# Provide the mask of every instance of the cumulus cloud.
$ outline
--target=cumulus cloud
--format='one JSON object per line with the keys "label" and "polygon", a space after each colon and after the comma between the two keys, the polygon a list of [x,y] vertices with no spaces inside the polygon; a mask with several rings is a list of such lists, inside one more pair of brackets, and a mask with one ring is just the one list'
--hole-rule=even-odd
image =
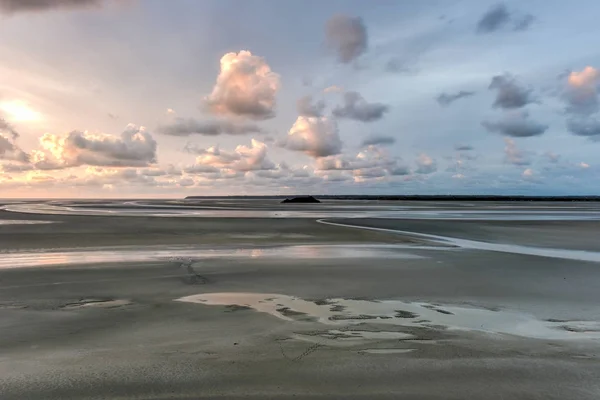
{"label": "cumulus cloud", "polygon": [[519,16],[512,12],[510,12],[504,3],[497,3],[489,8],[482,16],[478,22],[476,28],[476,32],[480,34],[485,34],[498,31],[512,25],[512,29],[515,31],[523,31],[528,29],[536,18],[532,14],[527,14]]}
{"label": "cumulus cloud", "polygon": [[600,137],[600,122],[598,119],[591,117],[575,117],[567,120],[567,127],[570,132],[574,134],[579,136],[594,137]]}
{"label": "cumulus cloud", "polygon": [[219,173],[219,175],[227,175],[220,172],[233,172],[233,173],[274,169],[275,165],[267,156],[267,146],[258,140],[252,139],[250,146],[240,145],[236,147],[234,151],[230,152],[222,150],[216,145],[207,149],[199,149],[195,151],[198,155],[194,165],[184,169],[184,172],[191,174],[202,174]]}
{"label": "cumulus cloud", "polygon": [[587,169],[591,166],[590,165],[584,162],[580,162],[578,165],[583,169]]}
{"label": "cumulus cloud", "polygon": [[74,167],[83,165],[117,167],[140,167],[149,165],[156,162],[157,143],[145,128],[130,124],[120,136],[74,131],[64,136],[60,136],[47,133],[42,136],[40,141],[43,151],[37,151],[33,153],[33,161],[38,169],[56,169]]}
{"label": "cumulus cloud", "polygon": [[437,165],[436,161],[426,154],[422,152],[416,160],[417,167],[416,172],[420,174],[429,174],[437,171]]}
{"label": "cumulus cloud", "polygon": [[534,177],[535,176],[535,172],[530,168],[528,168],[524,170],[522,174],[522,177],[526,179],[530,179]]}
{"label": "cumulus cloud", "polygon": [[231,52],[224,55],[220,61],[220,72],[211,94],[204,99],[207,109],[215,114],[224,115],[240,116],[260,120],[275,117],[276,95],[280,87],[280,76],[273,72],[263,57],[253,55],[250,51],[243,50],[238,53]]}
{"label": "cumulus cloud", "polygon": [[511,164],[521,166],[530,164],[530,161],[526,154],[518,148],[514,140],[509,138],[505,138],[505,161]]}
{"label": "cumulus cloud", "polygon": [[338,128],[335,120],[325,117],[311,117],[299,116],[286,137],[279,145],[290,150],[303,152],[308,155],[316,158],[339,154],[341,151],[343,144],[339,136]]}
{"label": "cumulus cloud", "polygon": [[82,8],[99,7],[103,4],[105,0],[0,0],[0,13],[6,13],[8,14],[20,12],[37,12],[60,8]]}
{"label": "cumulus cloud", "polygon": [[344,15],[336,15],[327,21],[325,30],[327,45],[334,50],[340,63],[349,63],[357,58],[367,50],[368,42],[367,30],[361,18]]}
{"label": "cumulus cloud", "polygon": [[326,106],[324,102],[320,100],[314,103],[311,95],[307,95],[302,97],[297,100],[297,110],[299,115],[309,117],[322,117]]}
{"label": "cumulus cloud", "polygon": [[489,132],[495,133],[499,133],[503,135],[515,137],[528,137],[540,135],[544,133],[548,129],[548,125],[546,125],[530,120],[528,112],[524,111],[518,112],[507,112],[502,119],[495,121],[483,121],[482,124]]}
{"label": "cumulus cloud", "polygon": [[322,176],[345,176],[342,174],[331,174],[331,171],[346,171],[352,175],[355,180],[363,180],[373,178],[379,178],[389,176],[395,176],[406,175],[410,173],[409,167],[398,158],[391,157],[385,152],[377,146],[370,146],[365,149],[361,150],[354,158],[340,155],[336,156],[331,156],[317,159],[316,164],[316,171]]}
{"label": "cumulus cloud", "polygon": [[586,66],[582,71],[573,71],[568,74],[566,87],[563,96],[567,104],[567,112],[577,114],[581,114],[585,115],[593,113],[598,110],[598,89],[600,82],[600,71],[590,66]]}
{"label": "cumulus cloud", "polygon": [[364,140],[363,139],[362,146],[364,147],[374,145],[392,145],[396,142],[395,138],[391,136],[379,135],[375,135],[369,137]]}
{"label": "cumulus cloud", "polygon": [[[0,160],[4,160],[15,161],[21,163],[25,163],[29,162],[30,156],[19,147],[15,142],[19,135],[9,126],[5,131],[11,135],[10,139],[6,137],[0,133]],[[0,132],[3,132],[1,125],[0,127]]]}
{"label": "cumulus cloud", "polygon": [[462,90],[458,92],[451,94],[446,93],[442,93],[438,95],[436,99],[438,103],[442,106],[448,106],[457,100],[468,97],[472,96],[476,93],[475,92],[469,91],[465,91]]}
{"label": "cumulus cloud", "polygon": [[332,112],[335,117],[344,118],[365,122],[372,122],[381,119],[385,113],[389,111],[389,106],[381,103],[369,103],[357,92],[350,91],[344,94],[344,105],[336,107]]}
{"label": "cumulus cloud", "polygon": [[261,128],[254,124],[234,122],[227,120],[221,120],[201,121],[191,118],[176,118],[174,122],[168,124],[160,125],[156,131],[162,134],[172,136],[188,136],[193,135],[216,136],[223,134],[232,135],[241,135],[251,133],[262,133]]}
{"label": "cumulus cloud", "polygon": [[489,89],[497,92],[493,106],[494,108],[513,109],[524,107],[526,105],[535,101],[532,95],[533,90],[520,84],[515,77],[507,73],[503,75],[498,75],[493,77],[489,86]]}

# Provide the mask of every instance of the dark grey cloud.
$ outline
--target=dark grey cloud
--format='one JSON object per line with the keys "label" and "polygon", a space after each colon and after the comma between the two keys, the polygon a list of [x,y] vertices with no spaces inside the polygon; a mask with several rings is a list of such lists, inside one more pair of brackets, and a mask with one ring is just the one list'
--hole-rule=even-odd
{"label": "dark grey cloud", "polygon": [[525,111],[521,112],[506,113],[502,119],[495,121],[483,121],[482,126],[492,133],[499,133],[506,136],[517,137],[528,137],[540,135],[544,133],[548,129],[548,125],[542,124],[529,119],[529,114]]}
{"label": "dark grey cloud", "polygon": [[455,150],[458,151],[470,151],[474,149],[473,146],[465,144],[459,144],[455,146]]}
{"label": "dark grey cloud", "polygon": [[494,5],[485,13],[478,22],[476,29],[477,33],[490,33],[498,30],[506,26],[510,21],[511,17],[505,4],[503,3],[499,3]]}
{"label": "dark grey cloud", "polygon": [[385,113],[389,111],[389,106],[381,103],[369,103],[357,92],[350,91],[344,94],[344,105],[336,107],[332,112],[335,117],[351,119],[366,122],[372,122],[381,119]]}
{"label": "dark grey cloud", "polygon": [[524,31],[528,29],[536,18],[531,14],[517,15],[509,10],[504,3],[497,3],[489,8],[483,15],[476,25],[476,32],[480,34],[485,34],[495,32],[512,25],[512,29],[515,31]]}
{"label": "dark grey cloud", "polygon": [[352,17],[345,15],[335,15],[327,22],[325,31],[327,43],[336,53],[338,60],[342,63],[349,63],[357,58],[367,50],[368,44],[368,39],[367,30],[361,18],[357,17]]}
{"label": "dark grey cloud", "polygon": [[378,135],[374,135],[376,136],[371,136],[363,140],[362,145],[364,147],[372,145],[393,145],[396,141],[395,137],[390,136]]}
{"label": "dark grey cloud", "polygon": [[162,134],[172,136],[188,136],[192,135],[217,136],[222,134],[235,135],[241,135],[251,133],[262,133],[261,128],[254,124],[246,123],[236,123],[226,120],[199,121],[192,118],[177,118],[173,123],[160,125],[156,131]]}
{"label": "dark grey cloud", "polygon": [[595,137],[593,138],[600,137],[600,121],[595,118],[588,117],[586,118],[570,118],[567,122],[567,127],[570,132],[578,136]]}
{"label": "dark grey cloud", "polygon": [[442,106],[448,106],[453,103],[453,102],[462,98],[473,96],[476,92],[468,91],[464,91],[462,90],[458,92],[451,94],[445,93],[441,93],[441,94],[437,96],[436,101]]}
{"label": "dark grey cloud", "polygon": [[297,100],[297,110],[299,115],[310,117],[320,117],[322,116],[326,106],[324,101],[320,100],[314,103],[311,95],[307,95],[302,97]]}
{"label": "dark grey cloud", "polygon": [[13,140],[17,139],[20,135],[19,134],[14,128],[11,124],[10,124],[4,119],[0,117],[0,133],[5,133],[9,134],[12,138]]}
{"label": "dark grey cloud", "polygon": [[0,0],[0,12],[10,14],[20,12],[38,12],[61,8],[79,8],[100,7],[106,0]]}
{"label": "dark grey cloud", "polygon": [[514,22],[514,28],[512,28],[516,31],[524,31],[528,29],[535,20],[534,16],[530,14],[526,14],[526,15],[518,19]]}
{"label": "dark grey cloud", "polygon": [[11,134],[12,140],[0,134],[0,160],[9,160],[18,162],[23,163],[28,163],[30,158],[28,154],[21,149],[15,142],[15,139],[19,136],[13,134],[9,131]]}
{"label": "dark grey cloud", "polygon": [[496,90],[497,94],[493,106],[494,108],[511,109],[521,108],[528,104],[532,103],[536,101],[532,94],[533,90],[520,84],[515,77],[507,73],[503,75],[498,75],[493,77],[489,86],[489,90]]}

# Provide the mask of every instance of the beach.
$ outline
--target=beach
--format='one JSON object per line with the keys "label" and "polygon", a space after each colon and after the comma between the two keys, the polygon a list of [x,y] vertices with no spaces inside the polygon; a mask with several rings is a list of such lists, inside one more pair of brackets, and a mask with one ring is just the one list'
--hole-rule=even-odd
{"label": "beach", "polygon": [[0,217],[0,239],[0,398],[5,399],[195,399],[199,398],[390,399],[566,399],[597,399],[600,395],[600,281],[599,254],[600,208],[594,203],[565,203],[551,204],[328,201],[314,205],[281,205],[276,201],[208,200],[180,201],[64,201],[5,204]]}

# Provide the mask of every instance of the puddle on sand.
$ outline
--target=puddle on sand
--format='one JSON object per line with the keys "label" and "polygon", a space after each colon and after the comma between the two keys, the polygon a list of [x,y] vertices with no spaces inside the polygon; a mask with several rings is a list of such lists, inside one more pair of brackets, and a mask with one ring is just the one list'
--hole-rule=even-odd
{"label": "puddle on sand", "polygon": [[131,301],[123,299],[108,300],[90,299],[85,299],[78,302],[74,303],[67,304],[60,309],[69,309],[96,308],[105,308],[103,309],[111,308],[115,308],[130,305]]}
{"label": "puddle on sand", "polygon": [[303,245],[281,246],[262,248],[248,248],[208,249],[173,247],[156,248],[156,246],[145,248],[123,248],[36,252],[25,252],[3,253],[0,258],[0,269],[7,269],[23,267],[39,267],[57,265],[82,264],[109,262],[130,262],[163,260],[176,261],[183,259],[196,260],[200,263],[203,258],[283,258],[306,259],[373,258],[413,259],[421,259],[425,257],[401,251],[402,247],[375,244],[373,245]]}
{"label": "puddle on sand", "polygon": [[25,225],[44,224],[48,224],[55,223],[55,221],[51,221],[31,220],[0,220],[0,225]]}
{"label": "puddle on sand", "polygon": [[397,349],[392,348],[388,349],[368,349],[360,350],[359,353],[378,354],[400,354],[409,353],[414,351],[417,349]]}
{"label": "puddle on sand", "polygon": [[[556,322],[540,320],[531,315],[512,311],[493,311],[485,309],[450,306],[442,306],[419,302],[412,303],[394,300],[379,300],[375,301],[343,299],[331,299],[314,302],[286,295],[257,293],[208,293],[180,298],[175,301],[224,306],[233,305],[248,307],[260,312],[266,313],[287,321],[314,320],[326,325],[343,326],[354,325],[367,322],[375,324],[437,329],[477,331],[495,334],[505,334],[537,339],[564,340],[600,339],[600,321],[564,321]],[[382,335],[401,334],[398,332],[381,332]],[[344,336],[352,331],[338,331]],[[302,318],[296,318],[290,311],[297,313]],[[330,331],[329,335],[335,335],[335,331]],[[365,337],[363,331],[359,331],[361,336]]]}

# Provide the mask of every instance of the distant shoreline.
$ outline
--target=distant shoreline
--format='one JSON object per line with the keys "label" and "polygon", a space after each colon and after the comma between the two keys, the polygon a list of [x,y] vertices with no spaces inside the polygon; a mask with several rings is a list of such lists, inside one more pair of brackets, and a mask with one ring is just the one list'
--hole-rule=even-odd
{"label": "distant shoreline", "polygon": [[[514,196],[492,195],[313,195],[316,199],[331,200],[369,200],[392,201],[536,201],[559,202],[567,202],[580,201],[589,202],[600,201],[600,196]],[[283,199],[302,195],[285,195],[263,196],[243,196],[237,195],[235,196],[187,196],[184,200],[221,199]]]}

